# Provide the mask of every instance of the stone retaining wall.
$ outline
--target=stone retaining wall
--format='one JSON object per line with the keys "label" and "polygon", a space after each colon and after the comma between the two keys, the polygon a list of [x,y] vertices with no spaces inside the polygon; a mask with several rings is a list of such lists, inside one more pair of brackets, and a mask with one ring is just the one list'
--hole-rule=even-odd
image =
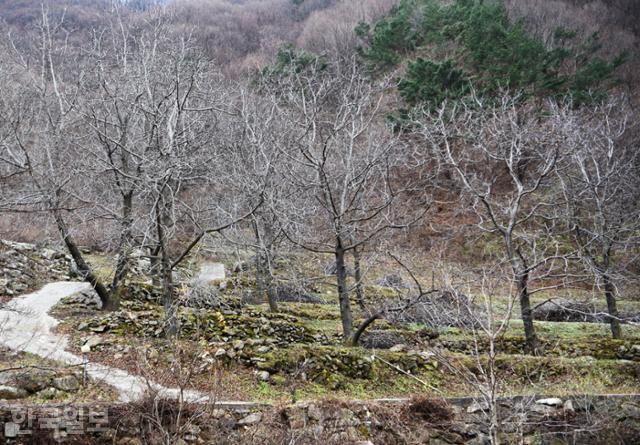
{"label": "stone retaining wall", "polygon": [[[392,399],[364,402],[349,402],[334,400],[302,402],[286,406],[277,406],[244,402],[219,402],[210,406],[192,405],[180,410],[181,424],[178,428],[175,423],[179,409],[177,402],[128,404],[85,404],[32,406],[0,404],[1,443],[24,444],[65,443],[135,445],[159,441],[164,437],[179,445],[198,444],[333,444],[390,445],[394,444],[473,445],[489,444],[488,405],[481,400],[472,398],[440,399]],[[514,397],[499,399],[500,436],[503,443],[548,444],[640,444],[640,395],[614,395],[594,396],[582,395],[569,397]],[[163,425],[162,430],[152,426],[158,421]]]}
{"label": "stone retaining wall", "polygon": [[72,261],[69,255],[59,250],[39,247],[33,244],[16,242],[5,240],[0,240],[0,297],[12,297],[33,289],[47,282],[69,280],[72,266]]}

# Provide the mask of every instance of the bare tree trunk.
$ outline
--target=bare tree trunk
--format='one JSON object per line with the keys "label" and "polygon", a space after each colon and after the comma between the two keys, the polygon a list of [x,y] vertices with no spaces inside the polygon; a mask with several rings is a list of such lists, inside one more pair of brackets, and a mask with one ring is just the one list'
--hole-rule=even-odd
{"label": "bare tree trunk", "polygon": [[165,331],[168,336],[172,336],[176,334],[177,330],[177,316],[174,298],[173,285],[172,269],[168,251],[166,232],[165,228],[166,218],[165,214],[166,208],[160,209],[161,204],[159,202],[156,207],[156,228],[157,232],[160,257],[160,266],[163,302],[166,313],[167,321]]}
{"label": "bare tree trunk", "polygon": [[152,280],[152,286],[160,286],[161,282],[160,277],[161,273],[159,256],[160,252],[160,245],[153,248],[150,245],[149,249],[150,253],[149,257],[150,259],[150,273]]}
{"label": "bare tree trunk", "polygon": [[[273,283],[273,278],[270,267],[273,255],[262,238],[258,224],[254,219],[252,224],[258,248],[256,254],[256,284],[258,295],[265,296],[271,312],[278,312],[278,307],[276,299],[276,294]],[[271,232],[267,225],[265,237],[267,241],[271,240]]]}
{"label": "bare tree trunk", "polygon": [[345,252],[341,238],[338,235],[336,242],[335,254],[336,260],[336,274],[338,289],[338,294],[343,332],[343,337],[345,342],[348,343],[351,341],[353,325],[347,278],[345,259]]}
{"label": "bare tree trunk", "polygon": [[521,271],[516,274],[518,296],[521,309],[521,317],[523,322],[527,349],[531,354],[538,355],[540,351],[534,325],[529,293],[528,292],[528,287],[529,273],[526,271]]}
{"label": "bare tree trunk", "polygon": [[276,290],[274,286],[272,277],[269,274],[269,283],[267,286],[267,298],[271,312],[278,312],[277,295],[277,294]]}
{"label": "bare tree trunk", "polygon": [[356,300],[358,305],[361,309],[365,309],[364,295],[362,283],[362,275],[360,259],[360,252],[358,248],[353,249],[354,272],[355,282],[356,280],[355,286]]}
{"label": "bare tree trunk", "polygon": [[110,289],[112,294],[116,294],[121,281],[125,278],[128,272],[131,239],[132,215],[132,209],[133,193],[130,191],[123,195],[122,208],[122,229],[118,249],[118,257],[116,267]]}
{"label": "bare tree trunk", "polygon": [[80,250],[70,234],[65,221],[59,210],[54,210],[53,215],[60,234],[69,252],[77,266],[84,280],[90,283],[98,295],[102,303],[102,310],[116,310],[119,305],[118,299],[113,296],[94,273],[84,259]]}
{"label": "bare tree trunk", "polygon": [[269,266],[269,260],[267,257],[268,254],[264,252],[259,252],[256,256],[256,279],[257,291],[260,296],[266,296],[269,307],[272,312],[277,312],[278,308],[275,289],[274,290],[273,279]]}
{"label": "bare tree trunk", "polygon": [[622,337],[619,315],[617,308],[615,293],[615,289],[610,277],[606,272],[602,276],[604,284],[604,292],[607,304],[608,311],[612,336],[615,339],[621,339]]}

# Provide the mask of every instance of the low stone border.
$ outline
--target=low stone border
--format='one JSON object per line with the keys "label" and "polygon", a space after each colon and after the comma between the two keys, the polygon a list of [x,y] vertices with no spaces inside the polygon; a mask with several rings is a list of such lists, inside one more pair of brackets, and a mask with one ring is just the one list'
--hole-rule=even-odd
{"label": "low stone border", "polygon": [[[294,434],[298,437],[325,437],[349,443],[377,444],[376,437],[382,434],[394,434],[393,429],[401,424],[384,424],[379,412],[404,413],[405,417],[398,415],[397,422],[411,423],[411,428],[403,427],[424,444],[488,444],[488,405],[478,398],[425,399],[422,403],[411,399],[394,398],[365,401],[306,401],[286,406],[277,406],[267,403],[235,401],[220,401],[212,405],[208,411],[210,418],[222,423],[241,438],[244,430],[272,427],[263,423],[265,418],[277,420],[279,434]],[[525,396],[503,397],[496,400],[501,421],[500,430],[505,434],[517,434],[523,437],[545,434],[560,438],[578,434],[596,437],[607,434],[624,434],[628,443],[640,443],[640,394],[606,394],[602,395],[542,396]],[[115,443],[136,444],[135,433],[139,430],[135,413],[136,405],[121,403],[84,403],[28,405],[0,403],[0,437],[6,443],[39,443],[37,437],[63,441],[73,441],[89,434],[95,437],[124,435]],[[185,444],[198,439],[201,429],[194,424],[182,439]],[[429,417],[428,409],[438,410],[444,408],[451,413],[451,418]]]}

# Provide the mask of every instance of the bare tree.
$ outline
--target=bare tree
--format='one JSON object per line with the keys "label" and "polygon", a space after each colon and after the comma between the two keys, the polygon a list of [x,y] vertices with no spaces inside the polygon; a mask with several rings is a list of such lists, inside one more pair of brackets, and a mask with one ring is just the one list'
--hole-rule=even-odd
{"label": "bare tree", "polygon": [[18,80],[14,79],[20,86],[20,93],[23,98],[19,105],[20,110],[12,128],[11,140],[3,148],[2,160],[11,171],[15,181],[11,191],[4,199],[6,207],[13,211],[34,213],[45,212],[52,216],[58,231],[82,276],[91,283],[101,299],[104,308],[112,308],[112,300],[107,289],[85,260],[74,237],[73,230],[68,223],[69,214],[81,215],[87,204],[82,199],[88,184],[82,181],[82,173],[76,160],[81,158],[76,143],[81,133],[77,118],[78,79],[82,76],[82,61],[78,54],[65,44],[68,32],[64,25],[64,16],[53,16],[43,6],[35,35],[28,35],[17,45],[12,41],[12,63],[22,77]]}
{"label": "bare tree", "polygon": [[504,258],[511,268],[516,287],[528,350],[533,353],[539,353],[530,301],[532,274],[544,266],[548,270],[556,260],[563,264],[563,258],[552,239],[545,243],[538,242],[541,233],[535,233],[536,228],[545,231],[542,239],[549,234],[548,221],[539,221],[544,212],[553,206],[555,198],[552,183],[556,169],[564,154],[564,106],[551,102],[540,110],[521,102],[520,98],[504,95],[494,103],[477,100],[471,106],[443,104],[436,116],[429,116],[417,122],[425,139],[457,177],[462,188],[471,198],[471,213],[477,217],[479,228],[493,235],[500,241]]}
{"label": "bare tree", "polygon": [[288,176],[299,193],[298,211],[284,226],[286,235],[293,243],[313,252],[334,255],[336,265],[336,279],[344,340],[350,343],[353,332],[353,323],[346,261],[348,253],[368,243],[387,230],[404,226],[408,223],[408,218],[399,218],[399,196],[407,189],[400,181],[393,183],[393,172],[400,168],[399,137],[388,130],[381,121],[381,106],[386,84],[373,83],[360,73],[360,67],[353,61],[326,65],[319,60],[302,70],[292,69],[278,85],[281,93],[276,96],[281,107],[286,110],[293,125],[294,137],[287,155],[292,159],[292,166]]}
{"label": "bare tree", "polygon": [[262,196],[262,205],[247,220],[249,228],[239,226],[235,237],[226,237],[234,244],[250,248],[255,254],[256,292],[261,297],[265,297],[271,311],[278,311],[277,286],[274,276],[274,261],[281,246],[286,239],[280,226],[280,218],[287,213],[291,198],[294,191],[284,176],[289,161],[283,150],[289,141],[290,135],[285,116],[268,95],[264,97],[246,86],[242,90],[237,103],[237,118],[234,122],[235,130],[228,152],[229,160],[227,164],[233,178],[230,182],[233,186],[232,194],[243,196]]}
{"label": "bare tree", "polygon": [[637,142],[628,130],[630,115],[624,98],[615,97],[607,102],[593,107],[580,110],[572,121],[573,127],[567,142],[576,146],[571,150],[570,165],[559,177],[562,184],[568,226],[579,256],[596,279],[596,283],[603,291],[607,306],[613,338],[622,338],[619,316],[616,301],[620,286],[624,283],[626,262],[631,258],[628,254],[621,257],[617,253],[628,253],[630,247],[637,245],[640,226],[640,188],[637,180],[640,164]]}
{"label": "bare tree", "polygon": [[[515,412],[506,416],[501,412],[499,399],[505,390],[506,382],[500,375],[500,369],[498,358],[500,341],[508,329],[512,318],[515,301],[518,293],[508,288],[506,297],[500,294],[505,291],[503,284],[510,271],[504,269],[500,265],[474,272],[474,279],[464,281],[456,277],[465,276],[459,271],[442,268],[443,286],[450,294],[458,295],[457,302],[464,306],[465,313],[472,317],[473,322],[466,325],[472,339],[471,353],[472,357],[471,367],[441,351],[436,351],[436,358],[449,371],[470,387],[472,392],[477,394],[477,408],[486,416],[490,441],[491,445],[498,445],[502,442],[501,438],[502,426],[507,422],[517,419],[519,413]],[[504,304],[506,298],[506,308],[499,313],[496,307],[498,302]],[[475,295],[471,300],[466,295]]]}
{"label": "bare tree", "polygon": [[[22,92],[29,100],[17,103],[21,108],[20,119],[11,128],[10,143],[3,146],[2,164],[20,183],[5,200],[14,211],[44,211],[52,215],[59,231],[80,272],[99,294],[105,308],[116,307],[118,284],[125,278],[128,253],[133,244],[148,248],[162,282],[168,310],[174,302],[172,273],[204,236],[228,227],[243,208],[224,209],[218,199],[224,187],[225,168],[219,156],[227,122],[219,117],[228,114],[226,107],[231,84],[225,83],[211,60],[207,59],[188,36],[178,38],[169,34],[167,11],[152,10],[144,27],[137,28],[118,19],[111,28],[98,33],[91,46],[83,49],[60,46],[57,34],[66,32],[62,20],[53,24],[44,9],[39,30],[40,45],[28,40],[27,51],[15,51],[16,69],[24,76]],[[119,222],[118,260],[110,288],[102,282],[84,258],[72,233],[88,219]],[[41,70],[37,76],[30,67],[35,63]],[[182,248],[177,238],[190,239]]]}

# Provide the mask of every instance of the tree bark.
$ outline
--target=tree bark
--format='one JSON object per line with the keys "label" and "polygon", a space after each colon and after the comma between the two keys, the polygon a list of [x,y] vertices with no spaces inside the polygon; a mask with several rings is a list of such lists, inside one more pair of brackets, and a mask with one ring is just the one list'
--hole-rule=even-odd
{"label": "tree bark", "polygon": [[122,221],[121,234],[118,249],[118,257],[116,267],[110,289],[112,294],[117,294],[119,285],[125,278],[128,273],[129,267],[130,244],[131,238],[132,216],[133,194],[130,190],[129,192],[123,195],[122,208]]}
{"label": "tree bark", "polygon": [[338,290],[338,294],[344,342],[348,343],[351,341],[353,325],[348,286],[347,281],[347,274],[345,260],[345,252],[341,238],[338,236],[336,240],[335,256],[336,258],[336,275]]}
{"label": "tree bark", "polygon": [[152,286],[160,286],[161,284],[160,276],[161,274],[159,254],[160,254],[160,246],[151,247],[150,245],[149,249],[150,269],[150,273],[152,280]]}
{"label": "tree bark", "polygon": [[358,305],[361,309],[365,309],[364,294],[362,283],[362,273],[360,261],[360,252],[358,248],[354,248],[353,250],[354,272],[355,282],[356,301]]}
{"label": "tree bark", "polygon": [[278,312],[278,306],[276,298],[276,294],[273,283],[273,278],[269,266],[269,260],[267,256],[268,254],[264,252],[258,252],[256,256],[256,281],[258,294],[261,296],[266,296],[266,299],[269,305],[270,311],[274,312]]}
{"label": "tree bark", "polygon": [[516,273],[517,281],[517,289],[519,301],[521,309],[521,317],[523,322],[526,342],[526,347],[529,353],[536,355],[540,354],[538,340],[535,331],[528,287],[529,273],[526,271],[521,271]]}
{"label": "tree bark", "polygon": [[272,237],[272,233],[269,225],[265,225],[265,232],[264,237],[261,237],[260,229],[255,217],[252,224],[257,245],[259,246],[256,253],[256,284],[258,295],[266,297],[271,312],[277,312],[278,308],[271,270],[270,265],[273,258],[272,252],[270,249]]}
{"label": "tree bark", "polygon": [[114,310],[118,309],[119,303],[118,299],[112,295],[91,269],[84,259],[80,250],[69,232],[63,217],[59,210],[53,210],[54,217],[59,232],[69,252],[77,266],[84,280],[90,283],[98,295],[101,301],[103,310]]}
{"label": "tree bark", "polygon": [[613,339],[621,339],[622,337],[621,329],[615,294],[615,288],[608,274],[604,273],[602,277],[604,284],[604,292],[607,305],[612,335]]}
{"label": "tree bark", "polygon": [[379,312],[372,315],[362,323],[353,335],[349,342],[350,345],[355,346],[359,345],[360,338],[367,328],[377,320],[381,318],[383,313]]}
{"label": "tree bark", "polygon": [[161,204],[159,202],[156,207],[156,229],[158,237],[158,242],[160,258],[160,266],[162,290],[163,301],[163,305],[165,309],[167,320],[165,330],[167,336],[174,336],[177,332],[177,315],[174,297],[173,280],[171,262],[169,256],[166,235],[166,218],[165,213],[167,209],[160,209]]}

